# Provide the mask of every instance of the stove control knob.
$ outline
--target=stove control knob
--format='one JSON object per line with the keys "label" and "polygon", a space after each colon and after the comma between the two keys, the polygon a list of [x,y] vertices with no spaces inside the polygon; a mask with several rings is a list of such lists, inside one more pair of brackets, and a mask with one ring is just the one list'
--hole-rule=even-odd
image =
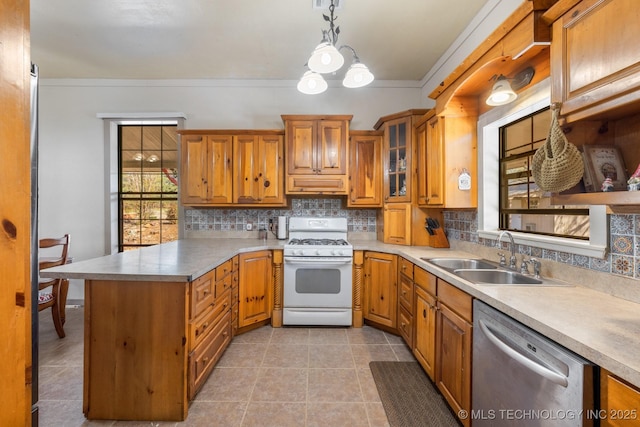
{"label": "stove control knob", "polygon": [[316,256],[320,256],[321,254],[321,250],[319,249],[315,251]]}
{"label": "stove control knob", "polygon": [[333,253],[334,256],[341,256],[343,255],[343,251],[341,250],[334,250]]}
{"label": "stove control knob", "polygon": [[304,254],[303,253],[302,249],[297,249],[295,250],[294,251],[294,255],[300,256]]}

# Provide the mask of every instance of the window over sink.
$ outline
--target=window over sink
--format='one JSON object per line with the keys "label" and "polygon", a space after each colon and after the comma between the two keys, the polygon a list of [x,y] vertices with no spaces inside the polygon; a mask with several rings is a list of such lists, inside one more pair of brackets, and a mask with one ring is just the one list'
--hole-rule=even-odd
{"label": "window over sink", "polygon": [[[508,221],[503,218],[501,225],[501,202],[500,198],[501,188],[500,139],[501,129],[548,108],[550,104],[549,79],[545,79],[531,88],[521,93],[517,101],[511,104],[495,108],[480,116],[478,122],[478,147],[480,183],[478,217],[478,237],[496,240],[502,228],[513,228],[512,234],[517,243],[542,248],[598,258],[603,258],[607,248],[607,218],[605,206],[595,205],[580,207],[589,219],[589,229],[588,238],[572,238],[544,233],[532,232],[526,229],[529,222],[524,216],[519,217],[520,224],[514,228],[515,221],[513,216]],[[532,142],[531,151],[538,146],[540,142]],[[547,127],[543,137],[546,138]],[[531,139],[539,139],[536,131],[536,138]]]}
{"label": "window over sink", "polygon": [[589,209],[584,206],[551,205],[551,193],[540,189],[533,179],[531,171],[532,160],[535,153],[545,142],[549,131],[551,120],[550,108],[547,107],[500,127],[499,136],[500,194],[500,210],[499,229],[504,230],[517,231],[535,234],[585,240],[589,239],[590,226]]}

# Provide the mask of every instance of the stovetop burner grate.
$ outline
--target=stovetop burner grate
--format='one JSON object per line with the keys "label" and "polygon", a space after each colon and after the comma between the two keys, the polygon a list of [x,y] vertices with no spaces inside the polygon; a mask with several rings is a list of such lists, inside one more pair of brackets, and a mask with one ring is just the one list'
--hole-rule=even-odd
{"label": "stovetop burner grate", "polygon": [[289,241],[289,245],[303,245],[326,246],[345,246],[349,243],[343,239],[328,239],[326,238],[322,239],[312,238],[308,238],[302,239],[294,238]]}

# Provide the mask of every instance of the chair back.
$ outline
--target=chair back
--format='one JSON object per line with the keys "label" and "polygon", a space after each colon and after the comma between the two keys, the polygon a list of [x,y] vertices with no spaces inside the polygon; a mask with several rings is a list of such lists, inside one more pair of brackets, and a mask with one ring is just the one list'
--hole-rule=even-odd
{"label": "chair back", "polygon": [[[60,247],[60,252],[58,252],[53,256],[49,256],[48,252],[46,257],[40,257],[39,262],[39,270],[40,270],[66,264],[68,255],[68,250],[70,242],[70,234],[66,234],[60,238],[44,238],[39,240],[39,248],[43,249],[50,248]],[[45,279],[40,281],[40,288],[41,290],[49,285],[57,279],[51,279],[49,280]]]}

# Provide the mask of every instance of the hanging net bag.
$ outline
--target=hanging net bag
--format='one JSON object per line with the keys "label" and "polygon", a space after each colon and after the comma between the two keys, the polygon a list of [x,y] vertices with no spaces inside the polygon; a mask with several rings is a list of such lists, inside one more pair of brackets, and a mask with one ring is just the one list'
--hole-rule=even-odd
{"label": "hanging net bag", "polygon": [[531,172],[534,181],[542,191],[557,192],[563,191],[573,187],[582,179],[584,171],[584,164],[581,154],[575,145],[571,144],[566,138],[558,122],[558,115],[559,107],[552,110],[552,117],[551,124],[548,136],[545,142],[536,152],[533,157]]}

